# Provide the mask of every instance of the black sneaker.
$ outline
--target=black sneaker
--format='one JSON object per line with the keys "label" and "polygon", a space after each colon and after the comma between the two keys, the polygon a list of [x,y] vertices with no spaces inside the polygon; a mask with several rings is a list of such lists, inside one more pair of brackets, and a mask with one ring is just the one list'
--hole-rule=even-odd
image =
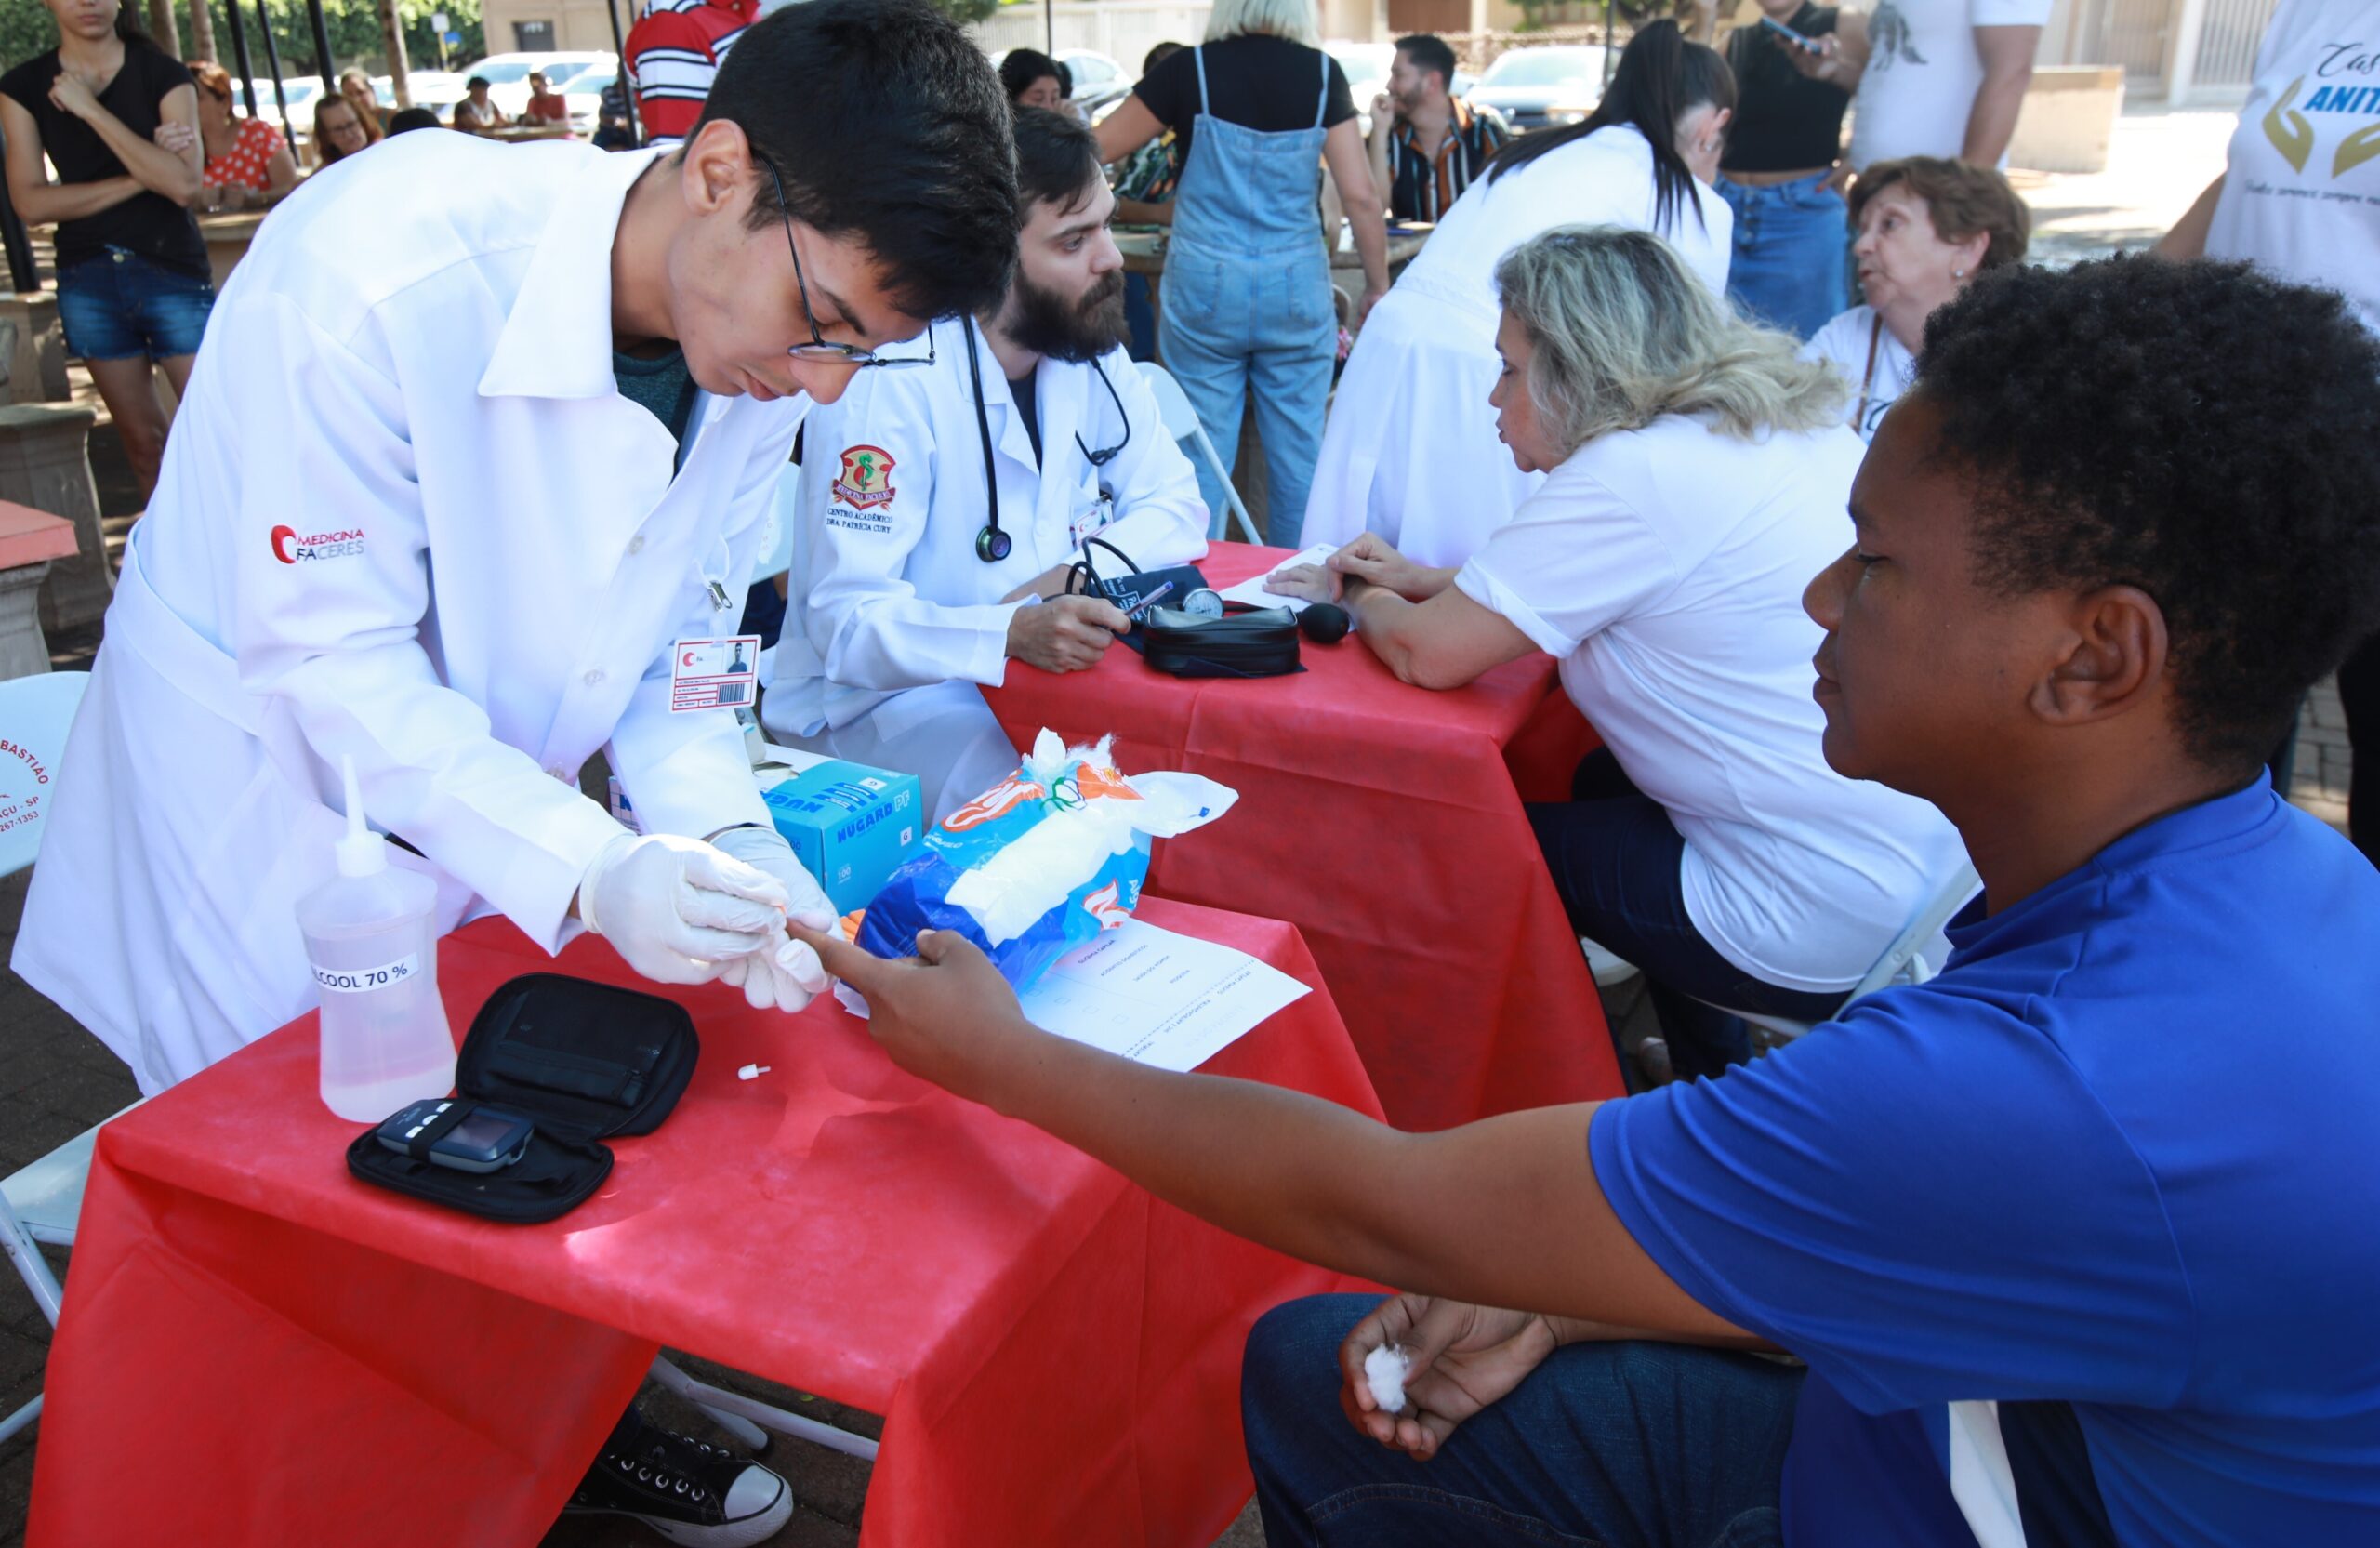
{"label": "black sneaker", "polygon": [[666,1431],[647,1422],[636,1407],[628,1409],[562,1513],[566,1515],[608,1515],[631,1516],[669,1542],[692,1548],[750,1548],[776,1534],[791,1518],[792,1502],[787,1483],[774,1472],[725,1449]]}

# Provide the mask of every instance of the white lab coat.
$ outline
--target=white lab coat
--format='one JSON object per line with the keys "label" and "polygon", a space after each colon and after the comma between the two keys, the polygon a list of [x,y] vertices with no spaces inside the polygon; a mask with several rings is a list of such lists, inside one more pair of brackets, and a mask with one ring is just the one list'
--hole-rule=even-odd
{"label": "white lab coat", "polygon": [[[651,157],[430,134],[401,137],[325,172],[272,216],[217,302],[148,514],[136,529],[90,688],[73,730],[12,966],[121,1054],[152,1093],[299,1014],[316,999],[293,912],[298,898],[332,874],[340,756],[354,758],[370,822],[415,845],[440,883],[440,927],[500,910],[550,951],[576,931],[565,916],[587,864],[620,829],[575,783],[584,761],[603,746],[647,828],[700,835],[737,822],[766,822],[731,710],[669,714],[669,645],[680,637],[732,634],[767,504],[807,401],[697,400],[681,472],[661,422],[617,392],[611,364],[610,253],[624,196]],[[707,581],[732,599],[715,611]]]}
{"label": "white lab coat", "polygon": [[[760,713],[779,741],[919,775],[924,806],[938,814],[1014,767],[1014,756],[976,687],[1003,681],[1009,619],[1021,605],[998,600],[1045,571],[1080,557],[1078,536],[1097,535],[1146,569],[1193,562],[1205,553],[1208,516],[1192,467],[1168,432],[1137,367],[1117,349],[1092,365],[1043,360],[1035,376],[1042,455],[1038,461],[998,362],[976,323],[946,320],[933,325],[934,365],[864,372],[840,402],[813,412],[784,514],[793,530],[787,614]],[[974,549],[987,514],[983,448],[967,354],[970,336],[977,349],[1003,529],[1014,541],[1007,560],[986,564]],[[1084,454],[1121,443],[1125,449],[1101,470]],[[864,483],[846,464],[866,452],[876,459]],[[1107,573],[1123,567],[1103,549],[1092,561]]]}
{"label": "white lab coat", "polygon": [[1543,483],[1544,474],[1519,472],[1496,430],[1496,413],[1487,402],[1501,369],[1494,343],[1501,310],[1492,276],[1496,266],[1512,249],[1557,226],[1608,224],[1659,232],[1716,296],[1724,297],[1732,247],[1732,211],[1712,190],[1696,183],[1694,204],[1659,223],[1651,146],[1634,127],[1618,125],[1572,141],[1503,178],[1472,183],[1366,324],[1332,398],[1302,530],[1304,542],[1343,545],[1367,530],[1379,533],[1408,558],[1428,566],[1460,566]]}

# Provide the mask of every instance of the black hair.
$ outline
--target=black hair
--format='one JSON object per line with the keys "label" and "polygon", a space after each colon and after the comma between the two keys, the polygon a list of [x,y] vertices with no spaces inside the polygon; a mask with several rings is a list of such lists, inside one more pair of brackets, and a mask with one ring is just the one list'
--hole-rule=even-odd
{"label": "black hair", "polygon": [[1054,204],[1064,212],[1070,212],[1086,203],[1085,194],[1102,177],[1096,135],[1076,116],[1051,111],[1021,108],[1015,111],[1015,142],[1020,228],[1036,204]]}
{"label": "black hair", "polygon": [[[695,130],[718,119],[739,126],[760,161],[750,220],[756,229],[791,215],[827,237],[856,236],[873,257],[893,304],[907,316],[927,318],[984,310],[1006,294],[1018,225],[1010,110],[985,58],[957,24],[924,0],[812,0],[776,11],[745,30],[721,67]],[[772,168],[782,182],[786,201],[779,206],[768,174]]]}
{"label": "black hair", "polygon": [[163,48],[141,24],[137,16],[134,0],[125,0],[120,6],[112,24],[113,35],[126,47],[143,48],[163,53]]}
{"label": "black hair", "polygon": [[1458,61],[1452,49],[1439,35],[1418,33],[1395,39],[1395,50],[1408,56],[1417,68],[1439,73],[1443,86],[1451,91]]}
{"label": "black hair", "polygon": [[998,68],[999,83],[1012,104],[1041,78],[1057,78],[1064,87],[1064,76],[1061,64],[1050,55],[1029,48],[1017,48],[1010,51],[1002,60]]}
{"label": "black hair", "polygon": [[1152,46],[1144,55],[1142,73],[1144,77],[1168,57],[1186,46],[1179,42],[1165,40]]}
{"label": "black hair", "polygon": [[415,106],[396,111],[390,117],[386,133],[390,136],[423,128],[434,128],[443,126],[434,111],[426,107]]}
{"label": "black hair", "polygon": [[1674,149],[1678,122],[1686,112],[1704,104],[1732,110],[1736,98],[1734,79],[1723,57],[1712,48],[1686,41],[1674,21],[1664,18],[1643,28],[1625,47],[1599,106],[1581,123],[1531,132],[1508,142],[1492,159],[1487,170],[1490,182],[1564,145],[1605,128],[1625,125],[1635,127],[1651,145],[1656,190],[1655,222],[1657,229],[1669,227],[1681,202],[1692,205],[1699,222],[1704,218],[1694,175]]}
{"label": "black hair", "polygon": [[1929,318],[1914,390],[1940,409],[1936,455],[1972,473],[1983,490],[1972,547],[1977,585],[2003,596],[2127,583],[2152,596],[2166,621],[2177,724],[2188,750],[2208,767],[2246,774],[2281,741],[2305,692],[2380,622],[2380,349],[2334,291],[2284,283],[2241,263],[2170,263],[2144,256],[2089,262],[2062,273],[2018,266],[1988,271]]}
{"label": "black hair", "polygon": [[466,85],[467,91],[488,89],[492,89],[492,84],[484,76],[473,75],[467,78]]}

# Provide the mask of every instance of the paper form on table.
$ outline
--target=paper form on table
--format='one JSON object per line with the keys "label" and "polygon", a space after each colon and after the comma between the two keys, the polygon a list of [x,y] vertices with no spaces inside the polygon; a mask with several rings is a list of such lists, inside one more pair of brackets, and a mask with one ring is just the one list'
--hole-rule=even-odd
{"label": "paper form on table", "polygon": [[[1062,959],[1020,1000],[1026,1018],[1047,1031],[1160,1068],[1182,1073],[1195,1068],[1280,1010],[1310,992],[1307,986],[1244,952],[1130,919]],[[867,1013],[857,994],[839,982],[838,998],[857,1014]]]}
{"label": "paper form on table", "polygon": [[1218,594],[1227,602],[1237,602],[1259,607],[1286,607],[1294,612],[1301,612],[1312,603],[1307,599],[1279,595],[1265,590],[1264,582],[1270,575],[1278,571],[1307,564],[1321,565],[1338,549],[1339,544],[1324,543],[1310,547],[1262,575],[1221,590]]}

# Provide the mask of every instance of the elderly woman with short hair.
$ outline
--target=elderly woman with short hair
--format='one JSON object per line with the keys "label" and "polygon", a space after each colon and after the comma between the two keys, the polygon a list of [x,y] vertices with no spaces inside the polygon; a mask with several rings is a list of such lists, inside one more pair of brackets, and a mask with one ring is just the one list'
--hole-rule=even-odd
{"label": "elderly woman with short hair", "polygon": [[1274,589],[1315,596],[1341,592],[1367,643],[1402,680],[1448,689],[1539,649],[1558,657],[1563,686],[1606,743],[1580,770],[1571,802],[1531,807],[1530,817],[1575,928],[1646,972],[1677,1074],[1716,1073],[1750,1052],[1737,1010],[1815,1021],[1831,1012],[1962,856],[1956,833],[1928,803],[1833,774],[1822,756],[1823,718],[1809,691],[1819,631],[1799,604],[1804,587],[1852,542],[1845,503],[1863,448],[1840,424],[1841,387],[1823,366],[1797,360],[1791,337],[1739,321],[1660,239],[1638,230],[1562,227],[1513,249],[1497,266],[1501,373],[1492,396],[1500,435],[1520,468],[1550,474],[1539,491],[1460,568],[1424,569],[1368,534],[1334,555],[1328,573],[1308,566],[1275,576]]}
{"label": "elderly woman with short hair", "polygon": [[2018,263],[2027,252],[2030,213],[2003,175],[1993,169],[1940,158],[1920,156],[1873,163],[1858,179],[1849,194],[1848,218],[1858,236],[1852,252],[1866,303],[1840,313],[1814,335],[1803,351],[1804,359],[1829,363],[1851,387],[1846,421],[1865,440],[1871,439],[1886,410],[1912,383],[1926,319],[1986,270]]}

